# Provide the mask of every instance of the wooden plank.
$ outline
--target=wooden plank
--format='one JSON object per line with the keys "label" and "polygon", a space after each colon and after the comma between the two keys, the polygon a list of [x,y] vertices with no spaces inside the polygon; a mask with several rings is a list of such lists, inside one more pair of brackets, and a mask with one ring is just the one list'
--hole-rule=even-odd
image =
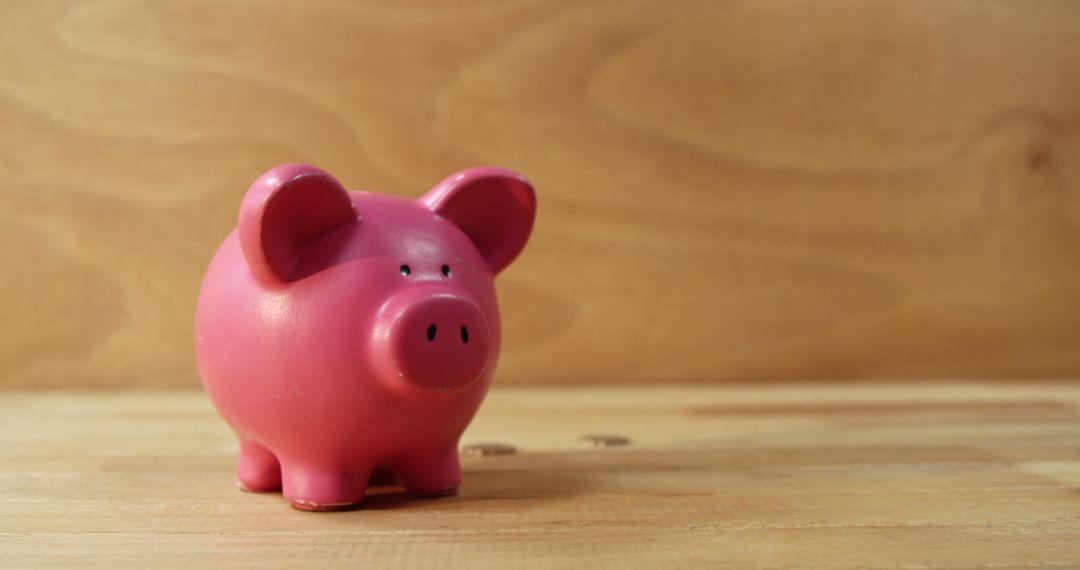
{"label": "wooden plank", "polygon": [[[516,455],[463,457],[465,483],[459,496],[435,500],[411,499],[395,486],[374,487],[361,510],[338,513],[306,513],[293,510],[276,494],[245,494],[232,487],[235,441],[202,394],[188,391],[7,393],[0,396],[0,554],[4,567],[138,567],[155,566],[252,567],[391,567],[427,565],[462,568],[680,567],[993,568],[1080,565],[1080,387],[1073,384],[912,384],[869,387],[842,386],[619,389],[500,389],[493,392],[462,443],[501,442],[517,447]],[[589,433],[627,436],[630,445],[600,449],[580,439]]]}
{"label": "wooden plank", "polygon": [[1077,376],[1080,369],[1080,91],[1080,2],[1027,0],[754,2],[623,0],[617,2],[468,0],[352,1],[26,1],[3,2],[0,22],[0,298],[9,299],[0,322],[0,386],[194,386],[191,338],[193,303],[202,271],[219,241],[233,225],[241,193],[266,167],[285,161],[311,161],[336,174],[347,186],[417,196],[450,172],[474,164],[501,164],[529,174],[539,188],[541,208],[534,241],[500,281],[506,337],[500,381],[507,384],[709,383],[726,380]]}

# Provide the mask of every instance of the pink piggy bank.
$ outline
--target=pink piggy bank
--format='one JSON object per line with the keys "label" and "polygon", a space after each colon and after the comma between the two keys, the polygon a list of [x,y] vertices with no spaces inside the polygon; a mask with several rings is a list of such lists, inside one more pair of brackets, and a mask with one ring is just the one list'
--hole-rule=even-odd
{"label": "pink piggy bank", "polygon": [[238,226],[216,251],[201,286],[195,320],[196,354],[203,385],[217,409],[241,440],[236,482],[244,491],[281,491],[296,509],[332,510],[360,503],[374,469],[395,471],[412,494],[436,496],[455,493],[461,481],[457,442],[483,400],[495,371],[500,345],[500,323],[493,278],[523,250],[534,222],[536,203],[533,187],[517,173],[493,168],[470,169],[450,176],[417,201],[366,192],[348,192],[327,172],[305,165],[282,165],[267,172],[252,184],[241,204]]}

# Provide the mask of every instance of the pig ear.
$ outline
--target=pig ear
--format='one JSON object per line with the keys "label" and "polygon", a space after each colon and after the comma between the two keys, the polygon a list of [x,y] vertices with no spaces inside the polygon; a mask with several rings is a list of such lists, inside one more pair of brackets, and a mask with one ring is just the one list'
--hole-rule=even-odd
{"label": "pig ear", "polygon": [[474,242],[493,273],[497,274],[512,262],[524,247],[530,235],[536,213],[536,200],[534,188],[523,176],[508,170],[492,168],[475,168],[464,170],[445,179],[419,200],[438,215],[453,222]]}
{"label": "pig ear", "polygon": [[299,164],[277,166],[263,174],[251,185],[242,202],[238,222],[238,236],[243,254],[253,273],[260,279],[270,282],[282,282],[289,281],[298,260],[312,240],[341,225],[358,220],[354,204],[346,191],[336,179],[318,168]]}

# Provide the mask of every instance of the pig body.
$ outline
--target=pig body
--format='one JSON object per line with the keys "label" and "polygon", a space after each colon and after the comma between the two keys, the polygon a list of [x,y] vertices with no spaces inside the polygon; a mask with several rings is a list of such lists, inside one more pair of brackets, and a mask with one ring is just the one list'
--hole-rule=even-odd
{"label": "pig body", "polygon": [[493,376],[500,346],[500,323],[493,279],[525,246],[536,210],[532,186],[513,172],[495,169],[471,169],[450,177],[418,201],[344,189],[327,173],[305,165],[286,165],[269,171],[254,183],[242,203],[238,228],[219,246],[203,281],[196,313],[196,355],[204,387],[216,407],[240,439],[237,485],[250,491],[281,491],[298,508],[323,511],[360,503],[374,468],[396,470],[409,491],[423,496],[455,493],[461,479],[457,448],[460,437],[481,404]]}

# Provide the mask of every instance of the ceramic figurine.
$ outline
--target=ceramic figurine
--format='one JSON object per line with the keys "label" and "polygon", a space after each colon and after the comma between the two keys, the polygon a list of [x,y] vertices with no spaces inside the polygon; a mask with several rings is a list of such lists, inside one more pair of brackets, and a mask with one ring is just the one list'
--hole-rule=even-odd
{"label": "ceramic figurine", "polygon": [[200,290],[195,321],[196,354],[202,382],[213,403],[241,440],[236,483],[244,490],[262,492],[281,490],[294,507],[306,510],[335,510],[360,503],[374,468],[395,471],[409,492],[427,497],[454,494],[461,481],[457,442],[488,391],[500,349],[500,322],[493,280],[525,247],[535,218],[536,199],[531,184],[515,172],[491,168],[469,169],[448,177],[417,201],[367,192],[348,192],[330,174],[308,165],[281,165],[255,180],[241,203],[237,228],[223,242],[211,261]]}

